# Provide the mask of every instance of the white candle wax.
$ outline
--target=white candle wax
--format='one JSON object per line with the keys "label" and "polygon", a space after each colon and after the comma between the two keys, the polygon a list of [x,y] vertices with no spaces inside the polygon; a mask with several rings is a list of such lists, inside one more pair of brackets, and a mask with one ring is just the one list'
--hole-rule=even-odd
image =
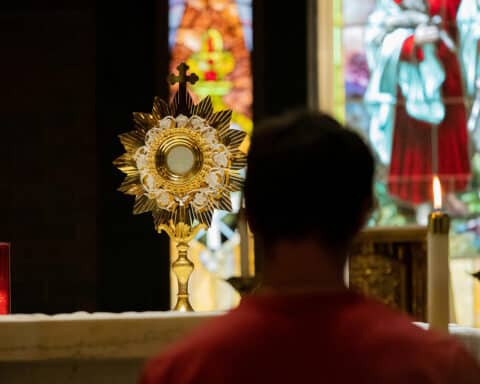
{"label": "white candle wax", "polygon": [[431,328],[439,331],[448,332],[449,314],[450,313],[449,306],[449,237],[448,233],[435,233],[431,229],[428,234],[428,268],[427,279],[428,283],[427,292],[427,319]]}

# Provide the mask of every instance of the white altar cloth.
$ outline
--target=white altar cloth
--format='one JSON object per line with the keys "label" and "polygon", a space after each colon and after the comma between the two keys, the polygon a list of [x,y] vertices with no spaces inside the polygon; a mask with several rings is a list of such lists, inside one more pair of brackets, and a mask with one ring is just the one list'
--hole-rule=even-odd
{"label": "white altar cloth", "polygon": [[[147,357],[153,356],[166,346],[184,336],[203,322],[222,313],[204,313],[147,312],[139,313],[131,312],[118,314],[106,313],[80,313],[47,316],[41,314],[0,316],[0,383],[17,384],[34,384],[38,383],[59,384],[101,383],[106,384],[134,384]],[[480,329],[462,327],[452,324],[449,329],[452,335],[461,341],[480,362]],[[416,323],[423,328],[426,324]]]}
{"label": "white altar cloth", "polygon": [[187,333],[193,328],[209,318],[220,315],[220,313],[210,313],[146,312],[106,313],[94,313],[79,312],[70,314],[47,315],[41,314],[25,314],[0,316],[0,361],[29,361],[59,359],[124,359],[145,358],[152,355]]}

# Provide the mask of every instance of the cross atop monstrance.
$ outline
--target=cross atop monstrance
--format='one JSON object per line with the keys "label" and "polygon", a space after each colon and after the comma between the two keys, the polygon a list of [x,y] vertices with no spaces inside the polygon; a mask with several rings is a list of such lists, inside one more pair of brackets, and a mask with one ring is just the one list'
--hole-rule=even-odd
{"label": "cross atop monstrance", "polygon": [[168,82],[172,85],[179,82],[179,88],[177,96],[179,99],[179,105],[177,110],[177,114],[182,113],[186,115],[188,114],[187,89],[187,83],[194,84],[200,79],[195,73],[187,74],[189,67],[186,63],[182,62],[175,68],[179,71],[178,75],[171,73],[168,77]]}

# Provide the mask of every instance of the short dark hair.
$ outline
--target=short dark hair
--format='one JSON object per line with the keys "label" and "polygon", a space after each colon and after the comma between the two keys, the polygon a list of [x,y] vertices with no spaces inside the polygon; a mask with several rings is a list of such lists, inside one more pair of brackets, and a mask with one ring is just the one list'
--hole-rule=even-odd
{"label": "short dark hair", "polygon": [[329,246],[343,246],[350,242],[361,228],[366,215],[373,205],[373,182],[375,166],[372,152],[359,134],[343,126],[333,118],[320,112],[302,111],[267,120],[255,126],[248,157],[248,164],[245,191],[246,210],[249,222],[254,234],[259,235],[266,241],[273,242],[283,239],[295,239],[311,236],[317,238]]}

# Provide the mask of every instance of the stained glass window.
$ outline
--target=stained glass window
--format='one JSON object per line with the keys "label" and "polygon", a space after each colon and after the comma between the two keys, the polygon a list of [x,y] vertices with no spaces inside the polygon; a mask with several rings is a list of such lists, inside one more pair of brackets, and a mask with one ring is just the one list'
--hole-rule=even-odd
{"label": "stained glass window", "polygon": [[480,0],[334,0],[335,52],[341,55],[341,65],[335,68],[335,76],[345,101],[337,115],[351,126],[361,131],[374,147],[379,166],[376,190],[380,205],[372,221],[371,225],[425,224],[432,202],[431,184],[434,173],[439,175],[446,196],[444,205],[453,218],[451,240],[452,275],[459,323],[480,326],[480,313],[474,313],[474,300],[480,300],[480,287],[467,273],[480,269],[480,58],[479,51],[480,29]]}
{"label": "stained glass window", "polygon": [[252,101],[253,95],[250,56],[252,48],[252,10],[251,1],[241,0],[188,0],[184,1],[176,0],[170,0],[170,19],[169,40],[171,52],[171,70],[184,60],[190,66],[191,70],[199,75],[200,81],[191,88],[199,99],[207,95],[212,95],[215,109],[230,108],[234,110],[233,120],[237,127],[250,132],[252,128]]}
{"label": "stained glass window", "polygon": [[[232,125],[251,134],[252,126],[252,107],[253,93],[250,56],[253,48],[252,27],[252,0],[169,0],[169,44],[171,56],[170,67],[172,72],[180,62],[186,62],[192,71],[199,75],[199,81],[191,88],[195,98],[201,99],[207,95],[211,96],[215,110],[233,109]],[[192,246],[192,257],[196,264],[196,270],[192,276],[192,304],[196,310],[226,309],[236,304],[238,300],[236,293],[222,280],[239,273],[240,260],[239,236],[236,230],[238,215],[220,211],[216,211],[213,218],[212,228],[200,234]],[[239,210],[241,197],[239,193],[232,197],[235,212]],[[172,290],[177,289],[172,283]],[[172,94],[176,90],[172,86]]]}

